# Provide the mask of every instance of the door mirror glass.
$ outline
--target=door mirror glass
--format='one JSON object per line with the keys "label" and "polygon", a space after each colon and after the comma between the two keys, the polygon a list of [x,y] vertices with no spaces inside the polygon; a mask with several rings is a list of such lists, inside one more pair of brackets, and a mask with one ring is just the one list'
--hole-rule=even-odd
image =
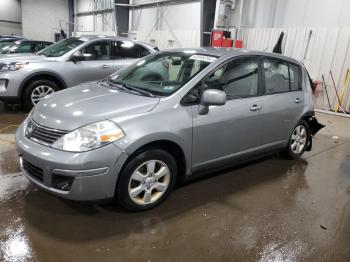
{"label": "door mirror glass", "polygon": [[221,106],[225,104],[226,102],[226,93],[222,91],[214,89],[208,89],[204,91],[201,97],[199,108],[199,112],[197,112],[201,115],[207,114],[209,111],[209,106],[213,105],[217,106]]}

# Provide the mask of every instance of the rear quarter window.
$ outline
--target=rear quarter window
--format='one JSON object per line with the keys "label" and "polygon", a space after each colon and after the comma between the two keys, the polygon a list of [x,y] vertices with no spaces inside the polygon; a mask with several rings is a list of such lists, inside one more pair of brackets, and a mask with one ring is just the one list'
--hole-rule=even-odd
{"label": "rear quarter window", "polygon": [[129,42],[118,42],[117,47],[117,54],[119,58],[123,58],[125,59],[132,58],[130,59],[136,58],[140,58],[149,55],[150,53],[147,49],[142,46],[137,44],[133,44]]}

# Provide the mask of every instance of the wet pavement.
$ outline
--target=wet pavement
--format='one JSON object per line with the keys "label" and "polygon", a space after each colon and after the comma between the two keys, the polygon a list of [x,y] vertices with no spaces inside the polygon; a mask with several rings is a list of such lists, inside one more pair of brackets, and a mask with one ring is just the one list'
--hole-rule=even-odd
{"label": "wet pavement", "polygon": [[[288,161],[276,156],[269,157],[244,166],[228,170],[186,185],[176,189],[167,201],[157,208],[143,213],[127,213],[112,204],[84,204],[61,200],[46,193],[32,185],[21,175],[13,142],[15,127],[10,127],[0,132],[0,261],[264,261],[350,261],[350,119],[323,115],[318,115],[322,122],[328,125],[314,140],[314,149],[300,160]],[[24,117],[23,113],[11,112],[0,112],[0,130],[6,126],[18,124]],[[335,134],[339,139],[332,138]]]}

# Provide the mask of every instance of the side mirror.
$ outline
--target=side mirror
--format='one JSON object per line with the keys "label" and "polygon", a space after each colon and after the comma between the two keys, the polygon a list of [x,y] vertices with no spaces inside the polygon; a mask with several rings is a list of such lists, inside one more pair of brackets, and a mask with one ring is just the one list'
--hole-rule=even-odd
{"label": "side mirror", "polygon": [[81,61],[85,60],[85,59],[90,57],[93,55],[89,54],[84,54],[80,51],[75,51],[77,52],[73,53],[70,59],[70,60],[74,62]]}
{"label": "side mirror", "polygon": [[209,106],[213,105],[217,106],[221,106],[225,104],[226,102],[226,93],[222,91],[215,89],[208,89],[204,91],[201,97],[200,104],[198,110],[199,115],[203,115],[208,114],[209,110]]}

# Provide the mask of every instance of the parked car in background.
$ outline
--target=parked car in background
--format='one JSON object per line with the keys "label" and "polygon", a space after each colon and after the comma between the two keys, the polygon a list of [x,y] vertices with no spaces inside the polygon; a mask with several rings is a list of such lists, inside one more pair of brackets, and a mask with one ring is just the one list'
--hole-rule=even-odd
{"label": "parked car in background", "polygon": [[0,35],[0,39],[7,38],[15,38],[20,39],[24,37],[13,35]]}
{"label": "parked car in background", "polygon": [[22,37],[18,37],[12,36],[10,37],[4,37],[0,38],[0,51],[4,48],[9,46],[13,44],[13,43],[17,41],[25,39]]}
{"label": "parked car in background", "polygon": [[[314,100],[308,74],[304,66],[294,59],[274,54],[226,49],[178,49],[152,54],[119,71],[104,81],[85,84],[44,97],[17,130],[16,141],[23,173],[26,177],[41,188],[63,198],[82,201],[115,198],[124,208],[135,211],[145,210],[156,206],[170,194],[177,181],[192,177],[197,174],[237,164],[276,152],[282,152],[288,158],[298,158],[306,151],[311,150],[312,138],[321,127],[314,116]],[[153,79],[154,69],[164,62],[169,66],[169,72],[166,79]]]}
{"label": "parked car in background", "polygon": [[0,48],[0,53],[3,54],[27,53],[35,53],[53,44],[53,42],[44,41],[28,40],[23,39],[21,40],[17,40],[6,46],[1,49]]}
{"label": "parked car in background", "polygon": [[158,49],[152,45],[123,38],[110,37],[104,36],[83,36],[68,38],[47,47],[40,51],[35,55],[12,56],[10,55],[5,55],[0,58],[0,100],[15,103],[21,103],[27,108],[31,108],[45,96],[54,92],[86,82],[95,81],[105,78],[120,69],[145,56],[158,51]]}

